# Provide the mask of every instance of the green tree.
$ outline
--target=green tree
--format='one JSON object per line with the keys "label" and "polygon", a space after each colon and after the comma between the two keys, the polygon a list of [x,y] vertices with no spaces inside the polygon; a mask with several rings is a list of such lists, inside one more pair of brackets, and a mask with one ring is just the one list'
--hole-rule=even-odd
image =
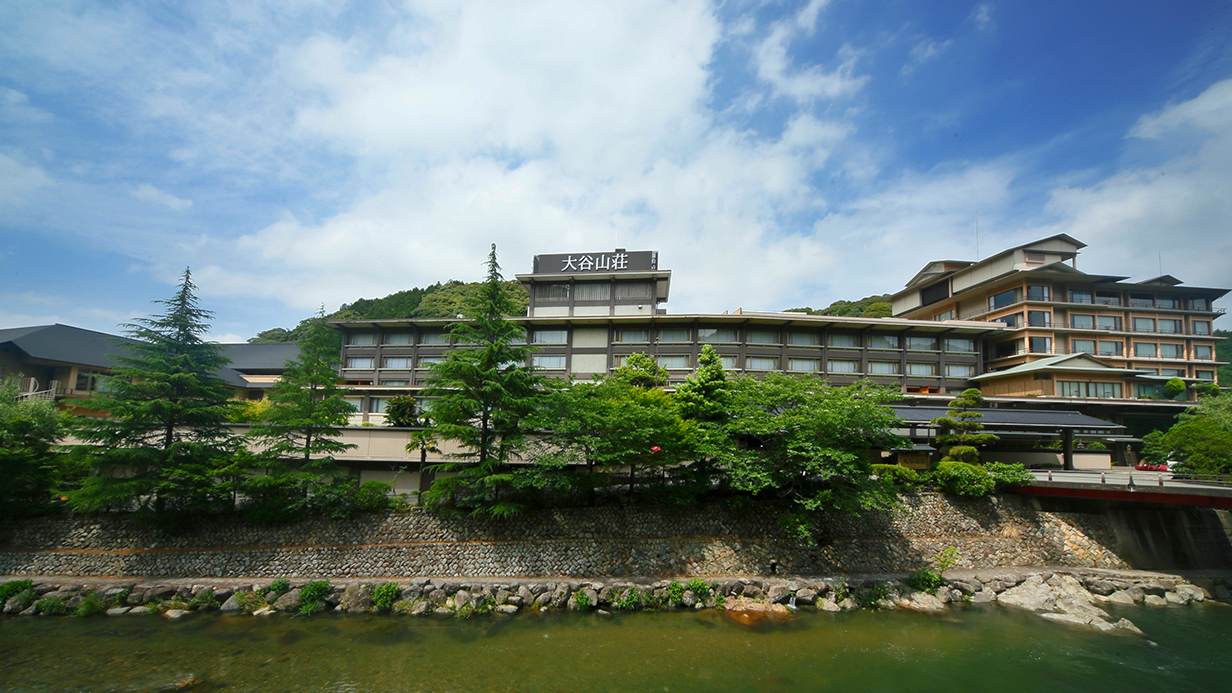
{"label": "green tree", "polygon": [[465,307],[466,320],[455,323],[449,329],[462,346],[449,352],[446,360],[432,365],[432,375],[424,395],[436,398],[431,405],[432,433],[439,440],[455,440],[465,451],[454,456],[455,461],[434,466],[433,471],[455,475],[438,477],[422,499],[429,508],[449,505],[499,517],[520,511],[519,504],[500,498],[513,479],[507,461],[524,439],[524,419],[534,410],[541,380],[526,363],[534,349],[524,344],[525,330],[507,318],[515,304],[507,283],[503,281],[493,243],[487,263],[487,278],[474,300]]}
{"label": "green tree", "polygon": [[61,467],[53,447],[66,427],[66,418],[50,400],[17,399],[20,390],[18,378],[0,379],[0,518],[36,514],[50,510],[53,490],[62,478]]}
{"label": "green tree", "polygon": [[211,313],[199,307],[190,273],[186,268],[174,297],[158,302],[166,312],[125,325],[125,332],[132,342],[123,343],[128,355],[118,357],[114,375],[105,379],[106,390],[84,402],[82,406],[106,413],[106,418],[82,420],[76,435],[90,446],[78,449],[91,463],[94,474],[68,496],[75,510],[95,511],[110,507],[129,507],[158,512],[210,509],[229,504],[231,496],[217,484],[220,474],[231,465],[237,442],[225,425],[232,406],[230,387],[214,374],[229,363],[217,344],[204,341]]}
{"label": "green tree", "polygon": [[668,382],[669,372],[658,364],[655,359],[643,353],[634,353],[625,358],[621,366],[613,370],[610,379],[616,381],[623,382],[631,386],[646,389],[662,387]]}
{"label": "green tree", "polygon": [[949,404],[946,417],[940,417],[930,422],[940,430],[936,439],[944,455],[942,461],[953,461],[975,464],[979,461],[979,448],[997,441],[998,437],[993,434],[979,433],[984,427],[982,422],[983,414],[977,410],[985,404],[979,389],[971,388],[965,390]]}
{"label": "green tree", "polygon": [[1174,377],[1165,382],[1162,388],[1162,394],[1165,399],[1175,399],[1186,391],[1186,384],[1182,379]]}
{"label": "green tree", "polygon": [[695,494],[709,489],[718,475],[716,467],[717,461],[729,455],[733,440],[726,425],[729,419],[732,385],[722,365],[722,360],[710,344],[703,347],[698,359],[698,368],[676,390],[674,399],[684,420],[694,422],[696,426],[695,441],[697,455],[693,463],[681,469],[687,478],[678,483],[686,481],[693,485]]}
{"label": "green tree", "polygon": [[1149,444],[1146,450],[1155,458],[1174,459],[1180,461],[1184,471],[1206,474],[1232,474],[1232,396],[1202,395],[1197,404],[1178,416],[1179,422],[1172,426],[1161,438],[1149,436],[1143,441]]}
{"label": "green tree", "polygon": [[869,455],[872,448],[894,449],[905,442],[892,432],[901,422],[885,404],[902,398],[898,392],[866,382],[839,388],[808,379],[770,373],[763,381],[745,377],[734,381],[731,397],[729,428],[733,437],[742,440],[726,460],[732,487],[756,494],[769,494],[792,500],[799,508],[786,521],[802,540],[813,541],[812,524],[818,511],[841,510],[857,514],[870,509],[892,507],[895,496],[888,486],[873,479]]}

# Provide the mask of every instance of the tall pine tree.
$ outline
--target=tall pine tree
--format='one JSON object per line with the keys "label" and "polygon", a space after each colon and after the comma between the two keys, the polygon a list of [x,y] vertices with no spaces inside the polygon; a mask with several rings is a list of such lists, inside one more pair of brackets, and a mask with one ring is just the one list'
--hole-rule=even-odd
{"label": "tall pine tree", "polygon": [[219,508],[230,503],[229,493],[218,482],[239,445],[226,426],[232,391],[215,373],[230,362],[217,344],[203,341],[212,313],[200,308],[189,269],[184,270],[177,292],[169,299],[155,302],[165,308],[164,313],[123,325],[131,342],[122,343],[128,355],[117,357],[118,363],[101,392],[82,406],[104,412],[106,418],[83,420],[76,435],[90,445],[79,448],[91,463],[93,475],[69,495],[71,507],[82,512],[109,508],[134,508],[161,513]]}

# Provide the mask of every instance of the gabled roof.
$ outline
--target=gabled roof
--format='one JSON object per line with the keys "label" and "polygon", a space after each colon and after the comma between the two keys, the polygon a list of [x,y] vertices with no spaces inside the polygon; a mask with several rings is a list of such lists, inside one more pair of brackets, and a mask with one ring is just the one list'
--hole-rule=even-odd
{"label": "gabled roof", "polygon": [[[981,408],[974,410],[982,414],[980,421],[988,428],[1001,429],[1030,428],[1063,429],[1101,429],[1110,433],[1123,430],[1123,426],[1074,411],[1058,410],[1042,410],[995,408]],[[946,416],[948,407],[940,405],[928,406],[892,405],[888,406],[905,423],[919,425],[929,423],[934,419]]]}
{"label": "gabled roof", "polygon": [[1161,276],[1136,282],[1138,285],[1151,285],[1174,286],[1182,284],[1182,281],[1171,275],[1161,275]]}
{"label": "gabled roof", "polygon": [[235,343],[231,344],[222,344],[222,353],[231,359],[230,368],[241,372],[264,371],[280,371],[284,369],[286,362],[298,358],[300,353],[298,345],[294,343]]}
{"label": "gabled roof", "polygon": [[1113,367],[1088,354],[1081,353],[1077,354],[1051,356],[1003,370],[986,373],[970,378],[975,381],[988,380],[1031,373],[1044,372],[1094,373],[1108,375],[1131,376],[1136,377],[1144,372]]}
{"label": "gabled roof", "polygon": [[[1058,234],[1008,248],[988,257],[975,262],[970,261],[948,260],[930,262],[904,286],[909,288],[925,281],[933,279],[971,267],[988,263],[1021,249],[1027,249],[1054,240],[1061,240],[1076,247],[1072,254],[1076,254],[1078,249],[1088,247],[1084,243],[1066,234]],[[1055,253],[1060,251],[1053,250],[1049,252]]]}

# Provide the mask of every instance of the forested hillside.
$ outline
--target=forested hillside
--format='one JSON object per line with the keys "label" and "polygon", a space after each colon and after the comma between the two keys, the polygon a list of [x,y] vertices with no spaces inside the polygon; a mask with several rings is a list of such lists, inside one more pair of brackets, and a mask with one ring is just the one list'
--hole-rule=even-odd
{"label": "forested hillside", "polygon": [[892,311],[890,301],[890,294],[884,294],[871,296],[855,301],[837,300],[826,308],[814,309],[809,307],[789,309],[785,312],[799,312],[812,315],[822,315],[873,318],[889,317]]}

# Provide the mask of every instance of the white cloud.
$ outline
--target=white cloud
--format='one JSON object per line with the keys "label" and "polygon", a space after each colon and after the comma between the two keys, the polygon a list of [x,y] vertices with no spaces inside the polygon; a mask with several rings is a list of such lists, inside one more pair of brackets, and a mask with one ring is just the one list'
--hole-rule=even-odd
{"label": "white cloud", "polygon": [[0,209],[9,206],[15,207],[24,203],[39,189],[52,184],[52,179],[37,166],[27,166],[8,156],[0,153]]}
{"label": "white cloud", "polygon": [[138,199],[158,204],[177,210],[182,210],[193,206],[193,201],[179,198],[169,193],[163,191],[149,184],[141,184],[131,192],[132,196]]}
{"label": "white cloud", "polygon": [[0,87],[0,122],[13,123],[40,123],[52,120],[52,116],[49,112],[30,105],[28,96],[20,91],[5,87]]}
{"label": "white cloud", "polygon": [[979,30],[986,31],[995,28],[995,24],[992,18],[992,7],[991,3],[981,3],[975,7],[969,17]]}
{"label": "white cloud", "polygon": [[862,54],[847,44],[839,49],[837,56],[840,62],[836,68],[829,71],[819,65],[802,68],[796,66],[790,52],[792,41],[801,33],[812,34],[820,11],[827,3],[814,0],[802,9],[794,18],[781,20],[773,24],[768,34],[755,49],[754,61],[759,79],[771,85],[776,92],[802,102],[824,99],[835,99],[849,96],[860,90],[868,80],[867,76],[855,76],[856,63]]}
{"label": "white cloud", "polygon": [[899,73],[905,76],[910,74],[921,65],[938,57],[950,48],[953,42],[952,40],[938,41],[926,38],[919,41],[909,53],[908,60]]}

